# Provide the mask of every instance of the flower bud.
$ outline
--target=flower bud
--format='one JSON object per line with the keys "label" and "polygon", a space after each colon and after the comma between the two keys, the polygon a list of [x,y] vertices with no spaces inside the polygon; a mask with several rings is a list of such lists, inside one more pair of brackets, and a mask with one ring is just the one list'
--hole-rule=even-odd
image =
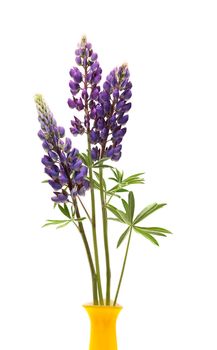
{"label": "flower bud", "polygon": [[92,53],[91,58],[92,62],[93,61],[97,60],[98,56],[97,53]]}
{"label": "flower bud", "polygon": [[62,193],[54,192],[56,195],[56,196],[51,198],[54,202],[59,203],[64,203],[68,200],[67,199],[68,196]]}
{"label": "flower bud", "polygon": [[91,157],[93,161],[94,161],[98,160],[100,155],[100,151],[98,147],[93,147],[91,151]]}
{"label": "flower bud", "polygon": [[54,190],[59,190],[63,187],[62,186],[61,184],[57,182],[52,180],[48,180],[48,182]]}
{"label": "flower bud", "polygon": [[73,100],[69,98],[68,101],[68,106],[73,109],[74,108],[76,108],[76,102]]}
{"label": "flower bud", "polygon": [[65,134],[65,129],[63,127],[59,126],[58,129],[59,137],[63,138]]}

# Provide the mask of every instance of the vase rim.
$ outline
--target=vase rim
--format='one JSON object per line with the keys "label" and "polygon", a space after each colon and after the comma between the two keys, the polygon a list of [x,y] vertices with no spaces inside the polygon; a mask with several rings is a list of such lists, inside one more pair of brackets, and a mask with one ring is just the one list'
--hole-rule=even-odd
{"label": "vase rim", "polygon": [[108,308],[106,309],[120,309],[124,308],[122,306],[118,304],[114,305],[96,305],[92,303],[86,303],[82,305],[85,309],[88,308],[96,308],[100,309],[100,308],[104,309]]}

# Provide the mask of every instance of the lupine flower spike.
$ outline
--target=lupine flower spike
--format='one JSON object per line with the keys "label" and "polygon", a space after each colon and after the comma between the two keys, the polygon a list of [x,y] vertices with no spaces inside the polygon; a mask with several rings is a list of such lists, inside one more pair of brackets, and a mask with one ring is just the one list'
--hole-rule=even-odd
{"label": "lupine flower spike", "polygon": [[98,55],[93,51],[92,46],[84,37],[75,53],[76,55],[75,61],[78,67],[73,67],[70,71],[71,79],[69,85],[72,97],[68,99],[68,104],[70,108],[80,110],[84,116],[82,120],[75,116],[71,123],[71,131],[74,136],[82,135],[85,131],[90,134],[90,141],[92,145],[91,153],[93,161],[100,158],[107,157],[117,161],[121,158],[122,141],[127,129],[125,126],[129,118],[128,113],[131,107],[130,99],[132,94],[131,92],[132,84],[129,79],[130,74],[126,63],[118,68],[113,69],[107,77],[102,90],[99,85],[102,71],[98,61]]}
{"label": "lupine flower spike", "polygon": [[49,177],[48,182],[54,190],[54,195],[52,198],[53,201],[59,203],[65,203],[72,197],[79,195],[84,195],[85,191],[89,188],[89,182],[86,178],[87,172],[87,167],[83,165],[81,160],[78,157],[79,152],[76,148],[72,148],[72,144],[71,139],[65,137],[65,131],[63,127],[57,125],[52,113],[41,95],[36,95],[35,100],[38,113],[38,117],[41,127],[38,133],[39,138],[42,140],[42,146],[46,154],[42,157],[42,162],[45,167],[44,170]]}

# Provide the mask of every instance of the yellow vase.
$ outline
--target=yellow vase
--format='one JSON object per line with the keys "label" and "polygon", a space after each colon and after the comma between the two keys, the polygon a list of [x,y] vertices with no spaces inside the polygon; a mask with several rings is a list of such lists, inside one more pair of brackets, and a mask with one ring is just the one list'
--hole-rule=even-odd
{"label": "yellow vase", "polygon": [[117,350],[116,327],[116,323],[117,317],[122,308],[121,306],[103,306],[93,305],[83,305],[88,314],[90,319],[91,328],[90,337],[90,341],[89,350]]}

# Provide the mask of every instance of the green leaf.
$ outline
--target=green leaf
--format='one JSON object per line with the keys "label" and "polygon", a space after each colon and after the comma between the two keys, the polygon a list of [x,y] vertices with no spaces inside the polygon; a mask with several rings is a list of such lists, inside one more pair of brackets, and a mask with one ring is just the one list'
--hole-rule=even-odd
{"label": "green leaf", "polygon": [[128,217],[129,215],[129,206],[127,202],[123,199],[121,199],[122,201],[123,206],[127,215]]}
{"label": "green leaf", "polygon": [[106,205],[106,206],[108,210],[110,210],[119,221],[123,223],[130,224],[129,220],[127,216],[123,211],[119,210],[115,207],[109,204]]}
{"label": "green leaf", "polygon": [[118,182],[122,182],[123,180],[124,172],[123,171],[119,171],[117,168],[118,176],[120,181]]}
{"label": "green leaf", "polygon": [[142,228],[148,231],[146,232],[149,232],[154,235],[165,236],[167,235],[165,234],[172,234],[172,232],[166,229],[159,227],[144,227]]}
{"label": "green leaf", "polygon": [[71,218],[70,213],[67,205],[66,204],[65,202],[64,204],[64,208],[67,215],[66,215],[70,220]]}
{"label": "green leaf", "polygon": [[144,179],[140,177],[140,176],[145,173],[138,173],[130,176],[125,179],[123,179],[124,173],[119,171],[119,170],[115,168],[111,170],[113,171],[114,177],[112,177],[108,178],[118,183],[116,186],[113,187],[108,191],[113,192],[127,192],[129,191],[123,188],[133,184],[142,184],[144,183]]}
{"label": "green leaf", "polygon": [[42,181],[40,182],[42,183],[48,183],[48,180],[44,180]]}
{"label": "green leaf", "polygon": [[79,157],[83,162],[86,166],[90,168],[92,165],[92,163],[89,156],[87,155],[89,154],[83,153],[79,153]]}
{"label": "green leaf", "polygon": [[159,244],[157,240],[150,234],[143,230],[144,229],[136,226],[133,226],[134,231],[141,234],[143,236],[154,244],[158,246],[159,246]]}
{"label": "green leaf", "polygon": [[130,192],[126,189],[120,188],[121,189],[117,189],[116,192]]}
{"label": "green leaf", "polygon": [[136,224],[144,219],[155,211],[161,208],[167,204],[165,203],[160,204],[154,203],[152,204],[151,204],[144,208],[136,217],[134,221],[134,224]]}
{"label": "green leaf", "polygon": [[118,248],[126,237],[130,230],[130,227],[128,227],[123,233],[120,237],[117,244],[117,248]]}
{"label": "green leaf", "polygon": [[42,228],[52,225],[54,225],[54,223],[47,223],[43,225]]}
{"label": "green leaf", "polygon": [[128,195],[128,200],[129,210],[130,222],[132,223],[134,215],[135,206],[135,202],[134,195],[132,191],[130,191]]}
{"label": "green leaf", "polygon": [[113,168],[113,167],[108,165],[104,165],[104,161],[105,162],[111,158],[106,157],[108,158],[104,157],[106,158],[103,158],[98,161],[94,163],[93,168],[106,167]]}
{"label": "green leaf", "polygon": [[106,206],[108,210],[112,212],[114,216],[118,219],[119,222],[124,223],[124,220],[123,220],[121,215],[120,215],[115,207],[109,204],[106,205]]}
{"label": "green leaf", "polygon": [[42,228],[50,225],[56,225],[64,223],[69,220],[47,220],[47,224],[46,222],[42,227]]}
{"label": "green leaf", "polygon": [[98,181],[100,181],[100,175],[95,171],[93,171]]}
{"label": "green leaf", "polygon": [[[100,188],[100,184],[94,179],[92,179],[93,185],[94,188],[99,190]],[[88,177],[86,178],[89,180],[90,180]]]}
{"label": "green leaf", "polygon": [[119,190],[121,188],[119,184],[115,186],[110,189],[109,192],[116,193],[118,189]]}
{"label": "green leaf", "polygon": [[113,197],[114,196],[118,198],[120,198],[122,197],[115,192],[107,191],[106,192],[107,197],[108,196],[112,196]]}
{"label": "green leaf", "polygon": [[126,186],[124,187],[136,184],[144,184],[144,181],[135,179],[136,180],[124,181],[123,185]]}
{"label": "green leaf", "polygon": [[112,168],[114,169],[110,169],[112,170],[117,182],[120,183],[122,182],[124,173],[123,174],[123,170],[122,172],[117,169],[118,168]]}
{"label": "green leaf", "polygon": [[56,229],[59,229],[64,227],[68,225],[71,221],[72,220],[68,221],[63,224],[56,227]]}
{"label": "green leaf", "polygon": [[69,220],[48,220],[46,221],[54,224],[58,224]]}
{"label": "green leaf", "polygon": [[130,176],[125,179],[124,178],[124,182],[128,183],[129,184],[139,183],[143,184],[144,182],[144,178],[142,177],[141,179],[141,175],[144,175],[144,173],[136,173],[138,174],[134,174]]}
{"label": "green leaf", "polygon": [[166,237],[166,234],[165,234],[161,232],[151,230],[148,228],[144,227],[134,226],[136,228],[141,230],[142,231],[152,235],[161,236]]}
{"label": "green leaf", "polygon": [[86,219],[86,217],[80,217],[82,218],[77,218],[72,221],[79,222],[80,222]]}
{"label": "green leaf", "polygon": [[106,219],[110,220],[120,222],[120,220],[116,218],[110,217]]}
{"label": "green leaf", "polygon": [[116,182],[118,182],[116,178],[111,177],[107,178]]}
{"label": "green leaf", "polygon": [[118,182],[118,184],[111,188],[109,191],[114,192],[116,192],[123,189],[122,186],[122,184],[119,184]]}
{"label": "green leaf", "polygon": [[60,210],[63,214],[64,215],[70,219],[71,219],[70,213],[68,208],[66,204],[64,202],[64,206],[60,206],[62,205],[58,204],[59,211]]}
{"label": "green leaf", "polygon": [[93,168],[110,168],[113,166],[107,165],[96,165],[98,166],[93,166]]}
{"label": "green leaf", "polygon": [[139,173],[128,177],[122,181],[122,186],[128,186],[134,184],[144,184],[144,179],[139,176],[144,173]]}
{"label": "green leaf", "polygon": [[[93,171],[96,177],[99,182],[100,185],[100,175],[95,171]],[[106,183],[104,179],[102,179],[103,183],[103,187],[105,191],[106,189]]]}

